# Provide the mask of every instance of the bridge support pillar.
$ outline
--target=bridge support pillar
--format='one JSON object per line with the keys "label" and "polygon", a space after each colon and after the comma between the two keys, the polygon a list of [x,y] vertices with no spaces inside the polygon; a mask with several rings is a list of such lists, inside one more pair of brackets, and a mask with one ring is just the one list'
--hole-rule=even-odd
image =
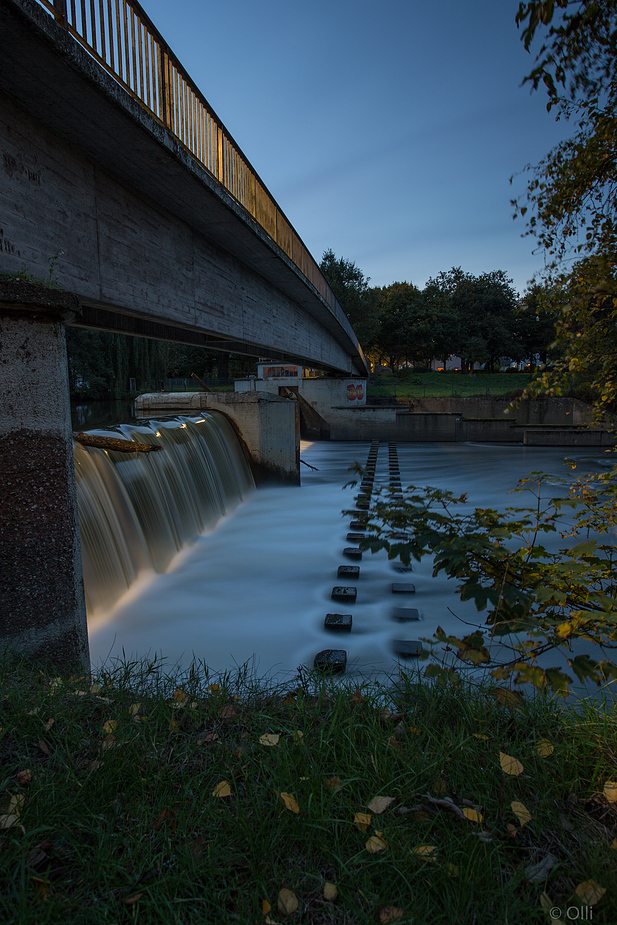
{"label": "bridge support pillar", "polygon": [[73,457],[65,334],[65,324],[79,312],[78,299],[71,294],[16,279],[0,278],[0,368],[3,388],[0,421],[0,649],[32,661],[47,661],[63,672],[89,668],[89,658]]}

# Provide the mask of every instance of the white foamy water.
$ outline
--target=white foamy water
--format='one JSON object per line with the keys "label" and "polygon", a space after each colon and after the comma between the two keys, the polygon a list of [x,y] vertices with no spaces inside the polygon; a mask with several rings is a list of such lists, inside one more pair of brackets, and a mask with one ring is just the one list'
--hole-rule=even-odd
{"label": "white foamy water", "polygon": [[[342,556],[352,517],[341,515],[342,508],[353,507],[356,490],[342,488],[350,476],[346,469],[356,461],[365,464],[370,443],[324,443],[302,444],[302,459],[318,468],[316,472],[302,465],[302,487],[261,487],[232,513],[173,561],[167,575],[145,576],[111,612],[99,614],[90,622],[90,645],[93,662],[119,657],[163,656],[169,668],[201,658],[215,673],[249,662],[256,676],[293,673],[298,665],[312,665],[315,654],[325,648],[346,648],[348,655],[348,676],[368,675],[396,669],[393,640],[431,637],[438,625],[457,636],[472,631],[462,621],[478,624],[483,619],[471,602],[461,603],[452,582],[432,576],[431,560],[414,563],[414,573],[399,574],[383,552],[376,555],[365,553],[360,563],[351,563]],[[572,472],[562,464],[565,456],[580,459],[576,474],[594,468],[591,450],[455,444],[397,444],[402,484],[432,485],[467,494],[473,506],[498,507],[531,503],[531,496],[509,495],[517,480],[535,469],[566,476]],[[353,628],[351,634],[330,634],[322,628],[328,612],[353,613]],[[355,604],[347,605],[330,600],[333,586],[355,584],[359,593]],[[388,443],[381,442],[374,484],[388,484]],[[401,624],[391,618],[393,606],[419,608],[421,622]],[[361,572],[357,581],[337,579],[338,565],[360,564]],[[391,586],[394,581],[413,581],[417,589],[414,596],[392,595]],[[563,660],[552,656],[548,664],[563,664]]]}

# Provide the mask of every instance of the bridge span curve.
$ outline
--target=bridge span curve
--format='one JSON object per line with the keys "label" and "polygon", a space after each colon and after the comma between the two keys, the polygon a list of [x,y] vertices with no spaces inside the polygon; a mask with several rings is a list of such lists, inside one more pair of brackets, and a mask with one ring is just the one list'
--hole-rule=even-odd
{"label": "bridge span curve", "polygon": [[0,137],[3,145],[0,169],[0,270],[47,277],[49,258],[61,249],[63,256],[57,267],[58,285],[78,296],[82,309],[79,325],[195,344],[209,348],[296,361],[344,375],[366,375],[367,366],[355,333],[313,258],[248,161],[136,0],[39,0],[0,0]]}

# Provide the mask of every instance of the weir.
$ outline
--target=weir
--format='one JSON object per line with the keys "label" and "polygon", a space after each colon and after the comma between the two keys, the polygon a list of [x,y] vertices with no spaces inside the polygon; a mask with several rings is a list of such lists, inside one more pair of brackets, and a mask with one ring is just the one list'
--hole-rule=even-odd
{"label": "weir", "polygon": [[139,425],[124,424],[96,434],[118,437],[163,447],[163,452],[129,454],[75,444],[75,467],[83,568],[88,615],[94,615],[112,606],[143,573],[163,573],[180,550],[195,540],[198,535],[213,528],[223,516],[230,514],[254,487],[252,475],[233,428],[222,413],[214,411],[190,418],[179,417],[173,420],[150,421]]}

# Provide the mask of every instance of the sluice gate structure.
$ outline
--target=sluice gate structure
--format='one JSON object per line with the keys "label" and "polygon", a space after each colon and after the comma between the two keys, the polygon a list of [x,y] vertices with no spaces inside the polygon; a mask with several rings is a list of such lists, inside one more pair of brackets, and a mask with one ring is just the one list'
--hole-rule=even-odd
{"label": "sluice gate structure", "polygon": [[60,665],[89,663],[76,510],[65,345],[65,325],[72,324],[294,362],[346,376],[366,376],[366,363],[355,334],[313,258],[255,171],[139,4],[130,0],[0,0],[0,279],[0,362],[3,390],[0,424],[2,500],[0,639],[6,647],[33,657],[44,652]]}

